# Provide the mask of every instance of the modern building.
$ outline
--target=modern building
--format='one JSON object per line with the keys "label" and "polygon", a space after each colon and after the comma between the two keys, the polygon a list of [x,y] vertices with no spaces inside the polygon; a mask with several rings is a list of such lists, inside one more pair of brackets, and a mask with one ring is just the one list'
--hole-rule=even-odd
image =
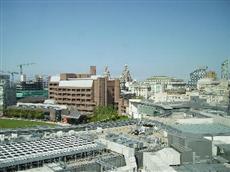
{"label": "modern building", "polygon": [[4,114],[3,113],[3,110],[8,106],[16,104],[16,91],[15,86],[14,84],[10,82],[10,75],[2,75],[1,73],[0,78],[0,115]]}
{"label": "modern building", "polygon": [[37,76],[36,75],[35,81],[21,81],[21,82],[17,84],[17,90],[42,90],[43,88],[43,82],[42,78],[41,78]]}
{"label": "modern building", "polygon": [[189,101],[173,102],[166,102],[162,103],[155,102],[152,100],[142,99],[144,100],[136,99],[130,99],[129,102],[129,107],[128,112],[129,116],[133,118],[137,118],[156,117],[156,116],[161,117],[171,116],[174,113],[186,112],[189,111],[190,108]]}
{"label": "modern building", "polygon": [[181,156],[181,164],[198,163],[210,161],[212,157],[212,142],[209,140],[208,139],[191,137],[177,134],[168,134],[168,143],[170,147],[172,147],[179,152],[180,152]]}
{"label": "modern building", "polygon": [[63,116],[69,114],[69,111],[67,106],[65,105],[50,104],[45,101],[45,103],[24,103],[18,102],[16,106],[17,107],[12,107],[10,108],[23,109],[28,109],[39,110],[43,111],[45,115],[45,119],[47,120],[54,121],[61,121],[62,117]]}
{"label": "modern building", "polygon": [[196,69],[192,72],[190,74],[190,79],[188,83],[189,88],[192,89],[196,89],[198,80],[199,80],[206,77],[207,75],[207,71],[208,67],[206,65],[205,67],[201,67],[197,69]]}
{"label": "modern building", "polygon": [[229,78],[229,63],[228,59],[224,61],[221,65],[221,79],[226,80],[230,79]]}
{"label": "modern building", "polygon": [[118,108],[118,104],[120,96],[120,83],[118,79],[109,79],[108,77],[96,75],[96,67],[91,65],[90,69],[90,73],[77,74],[73,73],[62,73],[58,76],[52,76],[49,83],[49,99],[55,99],[58,104],[73,106],[77,107],[77,110],[83,114],[91,114],[96,106],[104,106],[111,105],[116,108]]}
{"label": "modern building", "polygon": [[21,75],[24,77],[18,84],[17,82],[16,89],[16,97],[17,99],[21,99],[31,97],[40,97],[45,99],[48,98],[48,92],[47,87],[48,89],[48,82],[47,84],[48,77],[44,77],[42,76],[36,75],[34,80],[26,80],[26,75]]}

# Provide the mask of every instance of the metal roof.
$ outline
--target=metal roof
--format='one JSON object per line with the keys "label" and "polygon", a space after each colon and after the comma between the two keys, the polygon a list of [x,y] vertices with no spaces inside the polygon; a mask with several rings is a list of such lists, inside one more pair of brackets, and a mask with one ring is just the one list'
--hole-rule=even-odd
{"label": "metal roof", "polygon": [[60,87],[80,87],[78,88],[87,87],[92,87],[93,83],[93,80],[91,79],[79,79],[77,80],[72,80],[68,81],[70,80],[64,81],[60,81],[59,84]]}
{"label": "metal roof", "polygon": [[151,100],[143,100],[139,103],[142,104],[150,106],[155,106],[160,107],[164,109],[169,110],[173,109],[170,105],[164,104],[156,103]]}
{"label": "metal roof", "polygon": [[185,124],[173,125],[173,127],[183,132],[188,133],[196,134],[209,135],[221,135],[230,133],[230,127],[225,126],[220,124],[214,123],[212,124]]}
{"label": "metal roof", "polygon": [[104,145],[102,145],[93,141],[89,140],[76,136],[63,136],[65,137],[55,138],[43,139],[35,141],[18,142],[15,142],[7,144],[0,144],[0,168],[32,162],[59,157],[76,154],[78,153],[104,149]]}

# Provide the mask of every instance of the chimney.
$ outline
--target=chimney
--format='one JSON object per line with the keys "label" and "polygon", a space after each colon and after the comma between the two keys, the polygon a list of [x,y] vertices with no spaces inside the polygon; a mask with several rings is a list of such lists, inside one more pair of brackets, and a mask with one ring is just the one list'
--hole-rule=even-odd
{"label": "chimney", "polygon": [[90,66],[90,75],[96,75],[96,66]]}

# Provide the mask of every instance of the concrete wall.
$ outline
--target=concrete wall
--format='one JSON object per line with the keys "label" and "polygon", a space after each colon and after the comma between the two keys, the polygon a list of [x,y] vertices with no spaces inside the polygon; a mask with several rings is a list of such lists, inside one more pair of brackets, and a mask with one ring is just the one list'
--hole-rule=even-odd
{"label": "concrete wall", "polygon": [[165,148],[161,150],[160,149],[157,153],[156,151],[156,155],[160,157],[166,164],[171,165],[179,165],[181,164],[180,159],[180,153],[175,150],[172,148]]}
{"label": "concrete wall", "polygon": [[188,164],[193,162],[193,154],[192,150],[190,151],[185,151],[181,153],[181,164]]}
{"label": "concrete wall", "polygon": [[142,168],[143,166],[143,152],[136,152],[135,155],[136,160],[137,164],[138,169],[139,168]]}
{"label": "concrete wall", "polygon": [[126,172],[132,172],[137,171],[137,166],[135,156],[135,149],[133,148],[128,147],[121,144],[116,143],[108,140],[102,139],[100,139],[100,142],[106,145],[108,150],[109,148],[110,150],[124,155],[125,159],[126,165],[125,167],[121,167],[121,169],[119,170]]}
{"label": "concrete wall", "polygon": [[[220,144],[230,144],[230,136],[214,136],[213,139],[213,143],[217,145]],[[210,137],[206,136],[205,138],[209,140],[212,140],[212,137]]]}
{"label": "concrete wall", "polygon": [[213,122],[213,118],[189,118],[185,119],[177,119],[177,121],[176,122],[180,124],[212,124]]}
{"label": "concrete wall", "polygon": [[165,162],[165,161],[158,156],[151,152],[144,152],[143,155],[143,171],[148,172],[176,172],[175,170],[166,163]]}
{"label": "concrete wall", "polygon": [[211,159],[212,154],[212,142],[209,140],[201,138],[195,138],[185,137],[181,137],[177,135],[173,135],[169,134],[168,137],[168,144],[173,147],[177,150],[181,152],[181,163],[190,163],[195,161],[200,162],[198,161],[203,161]]}
{"label": "concrete wall", "polygon": [[139,114],[138,109],[138,105],[141,100],[137,99],[130,99],[129,102],[129,112],[128,112],[131,117],[136,118],[141,118],[141,114]]}
{"label": "concrete wall", "polygon": [[70,171],[75,172],[85,171],[96,172],[101,172],[102,170],[101,171],[101,166],[99,164],[95,163],[93,164],[87,165],[83,165],[76,168]]}
{"label": "concrete wall", "polygon": [[94,101],[95,101],[97,106],[101,105],[102,106],[106,105],[107,101],[107,90],[105,78],[99,78],[96,80],[94,80]]}
{"label": "concrete wall", "polygon": [[194,151],[196,156],[196,161],[203,160],[211,159],[212,153],[212,142],[208,140],[204,139],[200,140],[188,141],[187,146],[188,144],[188,147],[192,149],[193,153]]}

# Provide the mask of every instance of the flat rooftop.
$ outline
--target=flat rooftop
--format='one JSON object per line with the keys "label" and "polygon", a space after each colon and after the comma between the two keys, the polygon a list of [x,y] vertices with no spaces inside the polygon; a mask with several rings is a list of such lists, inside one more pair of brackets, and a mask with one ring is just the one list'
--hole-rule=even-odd
{"label": "flat rooftop", "polygon": [[211,124],[183,124],[173,125],[171,126],[185,133],[199,134],[204,135],[221,135],[230,134],[230,127],[225,126],[220,124],[215,123]]}
{"label": "flat rooftop", "polygon": [[230,170],[230,169],[226,164],[226,166],[223,164],[207,164],[203,163],[205,164],[194,164],[184,165],[176,167],[172,167],[178,172],[229,172]]}
{"label": "flat rooftop", "polygon": [[98,128],[96,127],[107,128],[111,128],[124,126],[133,125],[137,123],[137,120],[133,119],[129,119],[127,120],[123,120],[104,122],[93,122],[85,124],[68,126],[57,126],[51,127],[43,126],[28,128],[7,129],[0,129],[0,134],[4,134],[19,133],[17,134],[24,133],[32,133],[36,132],[55,131],[66,131],[70,130],[85,131],[87,127],[88,130],[95,130]]}
{"label": "flat rooftop", "polygon": [[129,147],[135,147],[135,146],[139,148],[143,148],[143,142],[139,140],[132,138],[131,138],[128,136],[122,135],[111,133],[107,135],[106,138],[107,139],[114,142],[125,145]]}
{"label": "flat rooftop", "polygon": [[78,153],[104,149],[104,146],[100,144],[93,141],[82,138],[78,136],[66,136],[58,138],[43,139],[35,141],[17,142],[6,144],[0,144],[0,168],[6,167],[14,165],[22,164],[30,162],[36,162],[41,160],[48,159],[70,155],[73,155]]}

